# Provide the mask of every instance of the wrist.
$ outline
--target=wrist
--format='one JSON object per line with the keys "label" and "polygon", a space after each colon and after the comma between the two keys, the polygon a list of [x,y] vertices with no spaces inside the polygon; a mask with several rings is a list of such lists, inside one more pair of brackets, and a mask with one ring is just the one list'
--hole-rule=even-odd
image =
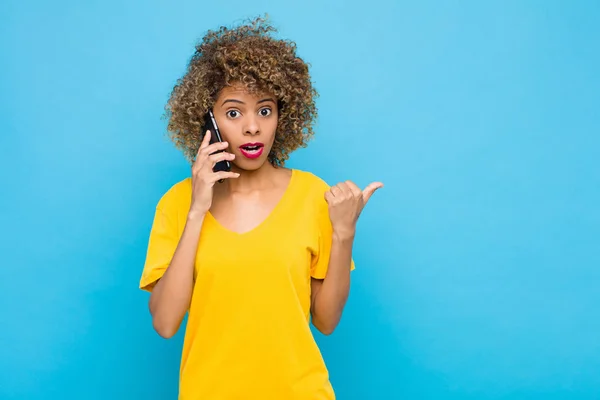
{"label": "wrist", "polygon": [[351,242],[354,240],[355,234],[355,229],[334,229],[333,232],[333,240],[339,242],[344,243]]}
{"label": "wrist", "polygon": [[188,223],[201,222],[205,218],[206,212],[201,210],[190,209],[187,216],[187,221]]}

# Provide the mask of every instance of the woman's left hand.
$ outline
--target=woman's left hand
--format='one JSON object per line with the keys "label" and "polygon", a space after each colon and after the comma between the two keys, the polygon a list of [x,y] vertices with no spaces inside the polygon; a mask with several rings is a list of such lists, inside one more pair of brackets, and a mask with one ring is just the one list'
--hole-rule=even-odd
{"label": "woman's left hand", "polygon": [[374,192],[378,189],[383,187],[382,182],[374,182],[370,184],[362,191],[357,185],[350,181],[346,181],[337,184],[332,187],[324,195],[329,207],[329,214],[333,229],[334,234],[342,238],[346,239],[354,237],[357,220],[366,204]]}

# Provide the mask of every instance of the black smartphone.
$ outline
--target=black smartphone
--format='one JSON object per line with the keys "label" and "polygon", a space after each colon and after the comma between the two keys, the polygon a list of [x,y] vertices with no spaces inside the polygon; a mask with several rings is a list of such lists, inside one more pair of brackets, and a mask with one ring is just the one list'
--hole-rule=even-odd
{"label": "black smartphone", "polygon": [[[203,135],[210,131],[211,136],[210,143],[211,144],[223,141],[220,133],[215,119],[212,110],[209,110],[205,118],[205,122],[203,130]],[[213,168],[214,172],[220,171],[224,171],[228,172],[231,171],[231,163],[227,160],[224,160],[217,162]],[[225,151],[223,149],[211,154],[213,154]]]}

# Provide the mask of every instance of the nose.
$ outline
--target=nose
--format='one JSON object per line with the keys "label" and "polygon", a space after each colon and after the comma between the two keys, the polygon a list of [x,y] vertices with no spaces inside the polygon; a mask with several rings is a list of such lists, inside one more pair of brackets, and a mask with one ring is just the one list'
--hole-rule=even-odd
{"label": "nose", "polygon": [[254,136],[259,134],[260,132],[260,128],[258,120],[256,116],[252,115],[251,115],[249,116],[248,116],[245,122],[246,122],[244,128],[244,134]]}

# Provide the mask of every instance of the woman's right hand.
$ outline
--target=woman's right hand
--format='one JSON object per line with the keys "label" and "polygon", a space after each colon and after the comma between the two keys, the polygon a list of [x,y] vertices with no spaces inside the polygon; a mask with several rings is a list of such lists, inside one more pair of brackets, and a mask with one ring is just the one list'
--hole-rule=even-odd
{"label": "woman's right hand", "polygon": [[222,171],[214,172],[213,168],[216,163],[223,160],[233,160],[235,156],[232,154],[224,151],[214,154],[212,154],[220,150],[225,150],[228,146],[228,142],[221,142],[209,144],[211,135],[208,131],[202,141],[192,168],[192,198],[190,210],[190,214],[199,215],[205,215],[211,207],[213,195],[213,187],[216,182],[222,179],[239,177],[240,173]]}

